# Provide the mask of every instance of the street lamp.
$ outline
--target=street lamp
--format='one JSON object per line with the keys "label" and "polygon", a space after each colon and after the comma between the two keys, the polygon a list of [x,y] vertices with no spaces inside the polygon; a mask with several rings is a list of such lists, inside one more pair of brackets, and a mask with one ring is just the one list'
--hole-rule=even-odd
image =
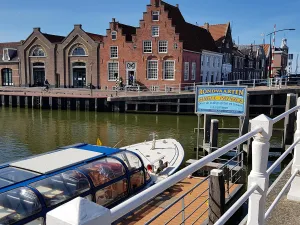
{"label": "street lamp", "polygon": [[296,30],[293,28],[289,28],[291,29],[283,29],[274,31],[266,35],[266,36],[270,36],[270,49],[269,64],[269,78],[271,78],[271,68],[272,52],[272,42],[271,44],[272,38],[272,34],[274,34],[278,32],[285,31],[292,31]]}

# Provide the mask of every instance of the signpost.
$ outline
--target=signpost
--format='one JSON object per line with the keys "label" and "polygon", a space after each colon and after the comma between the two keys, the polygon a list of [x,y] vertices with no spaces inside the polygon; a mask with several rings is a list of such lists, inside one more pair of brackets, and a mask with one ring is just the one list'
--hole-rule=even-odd
{"label": "signpost", "polygon": [[[197,146],[197,158],[198,160],[199,138],[199,133],[200,127],[199,118],[201,114],[204,114],[206,118],[210,118],[210,115],[231,116],[245,117],[247,109],[247,87],[241,86],[197,86],[195,94],[195,113],[197,114],[198,118]],[[204,132],[208,132],[208,128],[206,127],[209,123],[205,123]],[[205,121],[209,122],[210,125],[210,121]]]}

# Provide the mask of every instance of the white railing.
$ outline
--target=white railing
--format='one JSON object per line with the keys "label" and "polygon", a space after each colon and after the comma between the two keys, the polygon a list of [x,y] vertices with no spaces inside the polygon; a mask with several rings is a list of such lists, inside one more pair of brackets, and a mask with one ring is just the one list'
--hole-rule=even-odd
{"label": "white railing", "polygon": [[[264,225],[267,218],[278,203],[283,194],[291,185],[293,181],[297,176],[300,169],[300,99],[298,97],[297,106],[287,111],[276,118],[272,119],[264,115],[259,116],[250,121],[251,125],[251,131],[215,151],[194,163],[188,166],[171,176],[139,193],[111,209],[104,208],[99,215],[106,219],[107,223],[102,220],[101,224],[108,225],[118,221],[128,214],[133,212],[172,186],[176,184],[203,167],[208,163],[213,161],[253,137],[252,150],[252,169],[248,177],[248,189],[219,219],[215,224],[221,225],[226,223],[228,219],[232,216],[245,201],[249,200],[248,207],[248,212],[247,225]],[[270,139],[272,135],[273,125],[280,120],[288,116],[297,111],[297,126],[294,139],[295,141],[274,163],[268,170],[267,168],[270,144]],[[265,210],[266,204],[266,197],[269,192],[269,176],[279,164],[295,147],[292,169],[292,175],[267,211]],[[78,206],[76,210],[82,210],[86,213],[86,209],[82,209]],[[49,222],[47,221],[47,225],[56,224]],[[297,196],[300,200],[300,192],[297,192],[299,196]],[[58,208],[52,211],[59,211],[59,206]],[[71,207],[73,210],[77,207]],[[79,211],[75,213],[81,213]]]}

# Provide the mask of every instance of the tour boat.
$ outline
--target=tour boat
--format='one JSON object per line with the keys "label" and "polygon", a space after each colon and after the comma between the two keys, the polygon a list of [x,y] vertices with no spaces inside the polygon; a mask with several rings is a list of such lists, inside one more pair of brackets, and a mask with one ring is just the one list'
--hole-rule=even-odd
{"label": "tour boat", "polygon": [[[122,201],[154,184],[155,173],[149,174],[140,155],[133,151],[124,150],[115,148],[85,144],[78,144],[70,146],[62,147],[54,151],[47,153],[31,157],[0,166],[0,225],[13,224],[20,224],[37,225],[45,224],[46,213],[51,210],[79,196],[83,197],[109,208],[114,206]],[[166,144],[171,140],[166,139]]]}
{"label": "tour boat", "polygon": [[171,175],[176,172],[176,171],[181,165],[184,158],[184,150],[180,143],[175,140],[170,138],[168,139],[162,139],[156,140],[155,138],[156,136],[153,132],[153,140],[127,146],[120,148],[125,149],[135,153],[139,155],[147,169],[150,174],[153,175],[154,182],[158,182],[166,177]]}

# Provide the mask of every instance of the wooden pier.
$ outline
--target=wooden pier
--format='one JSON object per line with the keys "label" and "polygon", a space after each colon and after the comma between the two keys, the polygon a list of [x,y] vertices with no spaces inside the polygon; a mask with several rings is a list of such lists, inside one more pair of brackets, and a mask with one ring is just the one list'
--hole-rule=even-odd
{"label": "wooden pier", "polygon": [[[181,196],[192,188],[204,178],[196,177],[191,178],[187,178],[173,186],[136,211],[125,219],[118,223],[120,225],[143,225],[153,217],[163,210],[170,204],[175,201]],[[194,224],[200,225],[204,222],[208,220],[208,206],[209,202],[208,198],[209,194],[208,188],[210,182],[206,181],[199,186],[184,198],[184,205],[186,206],[190,203],[202,193],[201,197],[194,201],[190,206],[185,209],[184,214],[185,218],[191,215],[185,222],[185,224],[192,224],[196,220],[198,221]],[[179,201],[153,222],[151,224],[155,225],[159,225],[164,224],[168,221],[179,212],[182,208],[182,201]],[[239,191],[242,186],[241,184],[232,184],[230,188],[229,194],[230,195],[226,194],[226,203]],[[168,224],[173,225],[177,225],[182,223],[182,213],[180,213]],[[197,207],[201,204],[204,203],[198,210]],[[198,219],[197,217],[203,213],[203,215]]]}

